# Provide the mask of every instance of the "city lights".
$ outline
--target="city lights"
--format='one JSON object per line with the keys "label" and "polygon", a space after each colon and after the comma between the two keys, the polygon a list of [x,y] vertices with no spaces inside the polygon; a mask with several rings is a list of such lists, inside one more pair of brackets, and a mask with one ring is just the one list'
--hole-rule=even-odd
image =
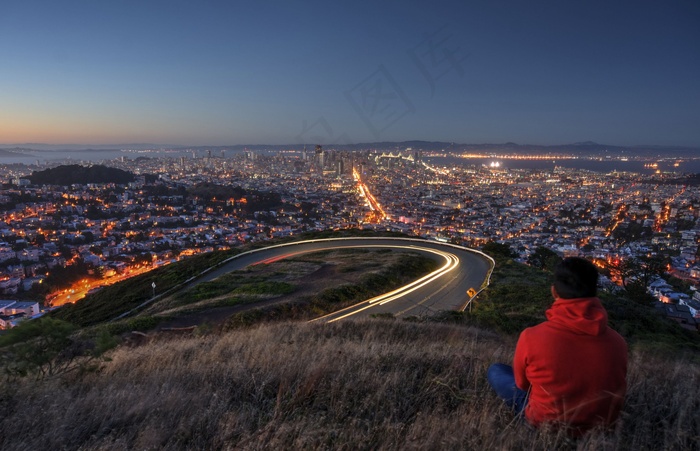
{"label": "city lights", "polygon": [[[541,245],[561,255],[583,255],[602,263],[639,254],[676,252],[669,272],[688,281],[700,274],[695,261],[699,239],[696,226],[700,207],[700,192],[696,186],[672,184],[674,173],[595,172],[565,167],[566,162],[581,162],[579,157],[560,155],[524,156],[468,153],[462,154],[413,151],[341,151],[320,148],[319,152],[229,152],[227,158],[209,156],[163,157],[134,160],[119,158],[106,164],[137,174],[163,174],[158,178],[147,181],[144,175],[126,186],[109,183],[73,184],[69,186],[9,185],[0,194],[0,264],[0,291],[5,295],[41,293],[43,303],[54,307],[77,301],[101,288],[197,254],[277,237],[290,237],[305,231],[362,228],[395,232],[477,248],[492,240],[508,244],[524,262]],[[24,166],[0,167],[5,179],[19,181],[38,168]],[[511,168],[513,160],[563,163],[548,170]],[[666,161],[640,163],[644,170],[655,171]],[[76,273],[78,282],[56,280],[64,272]],[[471,158],[482,158],[476,165]]]}

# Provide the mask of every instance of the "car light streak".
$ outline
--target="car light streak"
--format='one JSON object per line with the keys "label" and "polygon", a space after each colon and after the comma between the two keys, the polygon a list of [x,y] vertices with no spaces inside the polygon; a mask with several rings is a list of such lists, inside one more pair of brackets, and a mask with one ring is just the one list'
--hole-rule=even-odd
{"label": "car light streak", "polygon": [[367,205],[370,209],[370,212],[367,217],[368,221],[372,223],[378,223],[387,218],[388,216],[379,203],[369,190],[366,184],[362,182],[360,173],[355,169],[353,169],[353,176],[357,183],[361,195],[366,201]]}
{"label": "car light streak", "polygon": [[[431,281],[454,268],[459,261],[454,254],[450,254],[440,253],[440,255],[447,259],[444,266],[409,284],[387,293],[378,296],[367,301],[370,303],[380,302],[380,305],[389,301],[395,299],[394,295],[410,289],[410,292],[425,285],[424,281]],[[420,284],[417,288],[414,286]]]}
{"label": "car light streak", "polygon": [[[432,298],[435,294],[439,293],[444,289],[449,286],[452,281],[451,279],[444,283],[441,287],[436,290],[432,292],[421,300],[412,305],[407,308],[396,313],[395,315],[398,316],[402,315],[407,312],[417,307],[421,306],[428,300]],[[458,276],[454,276],[453,279],[456,277]]]}
{"label": "car light streak", "polygon": [[291,253],[273,257],[253,263],[249,266],[254,266],[262,264],[270,264],[280,260],[286,259],[300,254],[307,253],[309,252],[297,252],[295,253]]}
{"label": "car light streak", "polygon": [[[453,270],[459,266],[459,258],[454,254],[434,249],[414,246],[389,246],[392,247],[419,250],[430,252],[445,258],[446,263],[438,269],[406,285],[391,291],[330,314],[314,319],[311,322],[323,319],[341,312],[351,310],[350,312],[328,321],[329,323],[337,321],[358,313],[375,306],[385,304],[402,297],[430,283],[436,279]],[[364,304],[368,304],[363,307],[357,308]]]}
{"label": "car light streak", "polygon": [[[450,261],[441,269],[439,273],[432,273],[418,280],[422,282],[421,283],[401,293],[383,300],[378,304],[382,305],[385,304],[396,299],[412,292],[422,287],[456,268],[459,264],[459,259],[453,254],[449,254]],[[424,279],[431,275],[433,276],[426,279]]]}

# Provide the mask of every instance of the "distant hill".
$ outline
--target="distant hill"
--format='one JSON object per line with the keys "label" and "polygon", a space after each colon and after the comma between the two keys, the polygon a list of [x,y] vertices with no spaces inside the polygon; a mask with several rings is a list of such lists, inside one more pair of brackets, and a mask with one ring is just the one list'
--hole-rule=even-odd
{"label": "distant hill", "polygon": [[464,143],[437,141],[408,140],[406,141],[389,141],[331,144],[320,142],[277,144],[242,144],[203,146],[189,146],[141,143],[94,145],[59,145],[32,143],[17,145],[0,145],[0,149],[20,151],[24,153],[30,152],[75,151],[95,152],[125,149],[145,150],[146,149],[208,151],[217,152],[222,150],[236,152],[245,150],[258,151],[277,151],[293,149],[301,150],[305,146],[310,150],[317,144],[322,144],[325,149],[352,151],[370,150],[403,151],[407,149],[437,152],[461,152],[466,151],[504,153],[525,155],[546,153],[557,154],[563,153],[584,156],[603,156],[630,155],[670,157],[696,156],[700,151],[700,146],[634,145],[624,146],[604,144],[588,141],[554,145],[520,144],[514,142],[496,143]]}
{"label": "distant hill", "polygon": [[8,149],[6,150],[18,149],[26,151],[45,151],[49,152],[54,151],[80,151],[84,150],[93,151],[104,151],[124,149],[135,149],[139,150],[163,148],[178,148],[182,146],[165,146],[157,144],[142,143],[104,144],[61,144],[39,143],[24,143],[20,144],[0,144],[0,149]]}
{"label": "distant hill", "polygon": [[[411,140],[412,141],[390,142],[391,141],[340,144],[323,144],[324,149],[355,151],[369,150],[404,151],[410,147],[413,151],[450,152],[483,152],[502,153],[522,155],[547,153],[552,154],[562,154],[584,156],[644,156],[673,157],[694,156],[700,154],[700,147],[682,146],[665,146],[645,145],[621,146],[602,144],[589,141],[567,144],[546,145],[528,144],[520,144],[512,142],[500,143],[465,143]],[[254,151],[296,149],[301,149],[304,144],[291,144],[287,145],[259,145],[213,146],[191,147],[197,150],[209,150],[216,152],[222,149],[235,151],[246,149]],[[316,143],[306,143],[307,148],[312,148]]]}
{"label": "distant hill", "polygon": [[[690,154],[697,155],[700,151],[700,147],[645,145],[621,146],[596,143],[592,141],[586,141],[567,144],[544,145],[532,144],[519,144],[514,142],[496,143],[462,143],[438,141],[408,140],[334,144],[318,143],[301,143],[277,145],[261,144],[256,144],[221,146],[190,146],[186,149],[199,151],[208,150],[215,152],[222,150],[235,151],[249,150],[254,151],[278,151],[292,149],[301,149],[305,146],[310,150],[317,144],[322,144],[325,149],[333,149],[343,151],[358,151],[369,150],[392,151],[404,151],[410,147],[413,151],[450,152],[462,152],[467,151],[517,154],[521,155],[549,153],[554,154],[564,154],[584,156],[615,156],[619,155],[662,156],[675,156],[682,157]],[[171,147],[174,149],[183,147]]]}
{"label": "distant hill", "polygon": [[14,150],[26,150],[24,149],[0,149],[0,157],[13,157],[20,156],[23,154],[13,151]]}
{"label": "distant hill", "polygon": [[108,167],[100,165],[88,166],[76,165],[64,165],[40,171],[35,171],[28,177],[33,184],[62,185],[97,183],[109,183],[124,184],[135,181],[135,177],[132,173],[115,168]]}

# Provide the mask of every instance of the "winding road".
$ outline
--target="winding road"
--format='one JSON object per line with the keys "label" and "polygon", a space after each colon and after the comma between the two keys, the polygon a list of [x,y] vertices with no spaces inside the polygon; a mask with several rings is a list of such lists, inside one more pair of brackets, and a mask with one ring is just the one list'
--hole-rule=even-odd
{"label": "winding road", "polygon": [[400,288],[314,320],[318,321],[331,322],[349,318],[363,317],[375,314],[392,314],[397,317],[430,315],[442,310],[463,310],[474,294],[487,285],[494,263],[490,257],[478,251],[439,242],[408,238],[378,238],[334,238],[303,241],[272,246],[243,253],[232,257],[193,282],[195,284],[210,281],[228,272],[242,269],[250,265],[269,263],[302,254],[327,250],[358,248],[380,248],[413,251],[423,254],[441,263],[438,269]]}

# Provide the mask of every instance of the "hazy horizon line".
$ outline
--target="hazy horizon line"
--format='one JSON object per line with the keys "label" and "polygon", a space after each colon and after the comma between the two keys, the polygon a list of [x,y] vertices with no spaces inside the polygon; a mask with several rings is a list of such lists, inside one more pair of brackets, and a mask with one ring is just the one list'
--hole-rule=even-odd
{"label": "hazy horizon line", "polygon": [[[102,149],[121,150],[135,148],[180,149],[210,147],[220,148],[225,147],[285,147],[314,146],[319,144],[325,147],[351,147],[381,145],[392,145],[408,143],[423,143],[435,145],[443,144],[450,147],[461,146],[509,146],[532,147],[593,146],[617,148],[654,148],[677,149],[700,149],[700,144],[693,145],[663,144],[639,144],[625,145],[600,143],[592,141],[583,141],[553,144],[519,143],[511,141],[501,142],[458,142],[434,140],[416,140],[384,141],[372,141],[353,143],[285,143],[278,144],[264,143],[222,144],[170,144],[137,142],[131,143],[49,143],[32,142],[12,143],[0,143],[0,148],[27,148],[31,150],[98,150]],[[32,149],[30,146],[52,147],[55,149]]]}

